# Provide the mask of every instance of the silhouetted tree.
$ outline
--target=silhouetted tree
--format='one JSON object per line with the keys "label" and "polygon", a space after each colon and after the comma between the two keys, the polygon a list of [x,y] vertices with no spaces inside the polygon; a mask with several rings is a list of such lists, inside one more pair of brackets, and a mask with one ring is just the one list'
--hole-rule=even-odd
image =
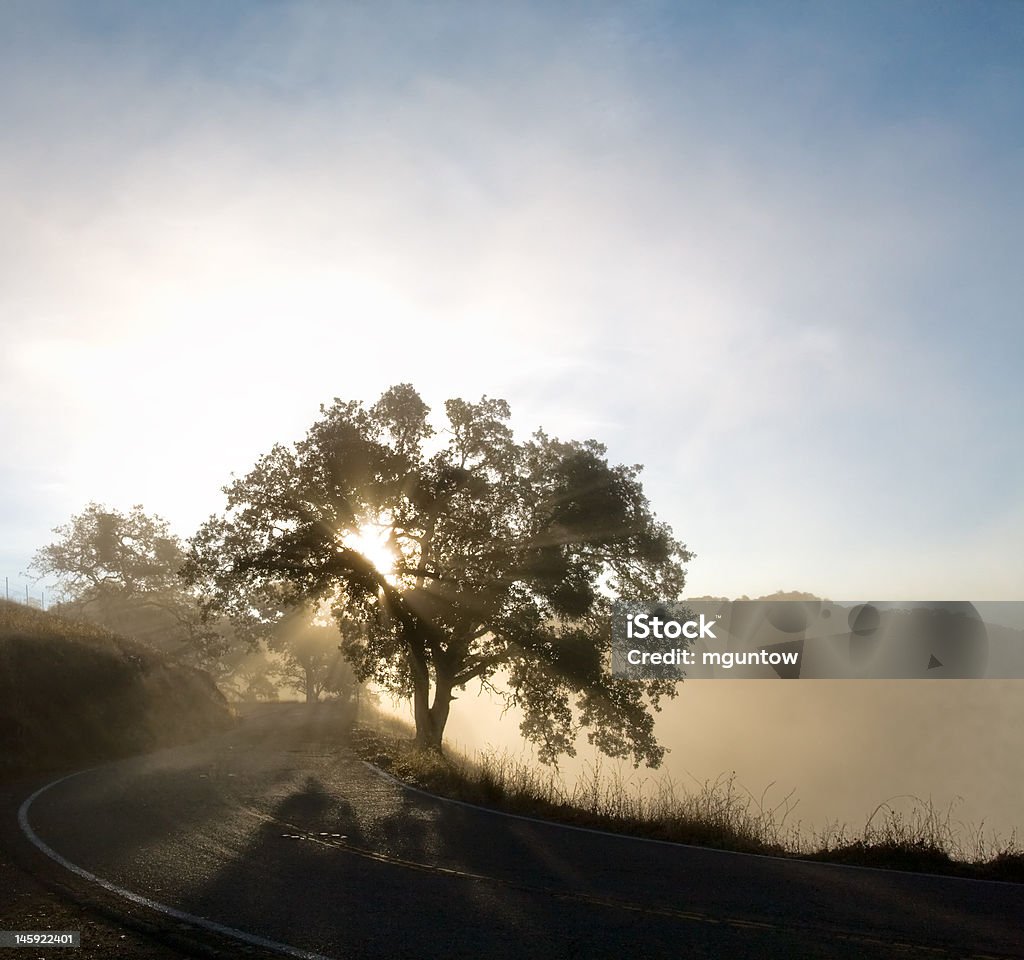
{"label": "silhouetted tree", "polygon": [[356,682],[352,666],[343,658],[339,645],[339,631],[334,625],[313,622],[309,610],[300,608],[277,625],[269,642],[270,649],[279,655],[280,660],[273,672],[274,677],[285,686],[304,694],[307,703],[316,703],[324,695],[347,696],[355,692]]}
{"label": "silhouetted tree", "polygon": [[64,598],[62,613],[92,620],[112,630],[140,638],[168,652],[185,655],[189,659],[214,661],[224,650],[225,638],[208,624],[204,624],[195,598],[178,575],[185,560],[183,545],[160,516],[146,514],[140,504],[125,513],[92,502],[67,523],[52,530],[58,539],[37,551],[31,566],[40,578],[49,577],[57,582]]}
{"label": "silhouetted tree", "polygon": [[256,663],[237,672],[234,676],[234,686],[239,699],[249,701],[277,701],[279,697],[278,687],[269,665],[261,663]]}
{"label": "silhouetted tree", "polygon": [[[335,400],[296,445],[276,445],[249,473],[226,486],[226,512],[211,517],[193,538],[185,576],[206,591],[211,607],[240,621],[280,617],[280,607],[331,602],[342,623],[358,622],[362,628],[343,631],[342,646],[361,680],[369,679],[413,700],[418,743],[439,749],[455,691],[476,679],[493,686],[523,712],[522,731],[546,762],[571,753],[580,727],[603,753],[657,766],[665,753],[655,738],[652,708],[676,691],[673,680],[634,681],[610,676],[610,594],[626,599],[679,598],[690,553],[653,514],[638,479],[640,466],[611,466],[599,442],[561,442],[542,432],[517,443],[508,425],[510,409],[503,399],[446,402],[447,428],[437,435],[429,422],[427,406],[409,384],[391,387],[373,406]],[[374,540],[392,552],[381,561]]]}

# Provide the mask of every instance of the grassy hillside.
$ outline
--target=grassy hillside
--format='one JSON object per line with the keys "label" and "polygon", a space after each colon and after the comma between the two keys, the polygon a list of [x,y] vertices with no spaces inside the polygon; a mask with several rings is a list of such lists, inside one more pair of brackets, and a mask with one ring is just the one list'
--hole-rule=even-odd
{"label": "grassy hillside", "polygon": [[150,648],[93,626],[0,600],[0,779],[23,772],[69,767],[185,741],[228,726],[232,721],[231,710],[207,673],[168,661]]}
{"label": "grassy hillside", "polygon": [[730,774],[686,788],[667,778],[653,781],[648,792],[641,790],[641,783],[592,767],[574,783],[564,783],[555,771],[493,750],[471,758],[449,749],[445,755],[418,750],[411,739],[413,730],[401,719],[365,708],[351,739],[357,755],[411,785],[435,794],[520,815],[649,838],[749,853],[984,879],[1024,883],[1024,853],[1015,834],[1006,839],[984,837],[922,799],[904,813],[881,803],[858,833],[833,825],[823,833],[805,833],[800,825],[787,822],[796,804],[789,795],[774,807],[743,789]]}

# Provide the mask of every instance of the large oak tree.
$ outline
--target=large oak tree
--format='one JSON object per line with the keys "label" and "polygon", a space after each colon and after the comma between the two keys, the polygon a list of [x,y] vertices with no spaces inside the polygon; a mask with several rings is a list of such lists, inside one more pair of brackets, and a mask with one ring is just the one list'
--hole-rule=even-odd
{"label": "large oak tree", "polygon": [[517,442],[509,426],[510,410],[503,399],[447,400],[445,427],[435,432],[425,403],[409,384],[392,387],[372,406],[335,400],[293,446],[278,445],[226,488],[226,510],[206,521],[193,539],[184,575],[206,591],[211,607],[241,623],[273,623],[289,607],[329,602],[338,617],[342,647],[361,680],[369,679],[412,699],[418,742],[439,749],[455,691],[476,680],[495,689],[522,712],[522,731],[548,763],[573,750],[581,726],[601,752],[657,766],[665,753],[654,735],[653,707],[676,691],[673,680],[638,681],[612,677],[608,668],[611,599],[679,598],[690,553],[654,515],[638,480],[639,466],[609,465],[605,448],[594,440],[561,442],[541,432]]}

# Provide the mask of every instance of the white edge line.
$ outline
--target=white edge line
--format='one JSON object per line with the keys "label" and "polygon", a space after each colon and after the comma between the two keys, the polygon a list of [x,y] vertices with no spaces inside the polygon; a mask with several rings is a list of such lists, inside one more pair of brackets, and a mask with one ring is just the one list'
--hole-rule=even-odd
{"label": "white edge line", "polygon": [[709,854],[756,858],[792,864],[803,864],[814,867],[833,868],[905,876],[941,881],[953,881],[1018,887],[1022,885],[1016,882],[905,870],[807,859],[802,857],[782,857],[773,855],[746,852],[652,838],[563,823],[558,821],[511,813],[497,809],[447,797],[410,785],[369,761],[361,760],[363,764],[376,775],[406,790],[434,800],[502,817],[538,824],[542,826],[612,838],[625,841],[657,845],[698,851]]}
{"label": "white edge line", "polygon": [[26,838],[41,852],[67,870],[85,880],[129,901],[173,918],[224,936],[302,960],[334,960],[328,956],[307,951],[234,928],[177,909],[134,893],[91,873],[66,859],[41,840],[31,827],[28,816],[31,805],[41,794],[70,779],[98,768],[94,767],[72,773],[57,779],[39,788],[22,803],[18,812],[18,822]]}

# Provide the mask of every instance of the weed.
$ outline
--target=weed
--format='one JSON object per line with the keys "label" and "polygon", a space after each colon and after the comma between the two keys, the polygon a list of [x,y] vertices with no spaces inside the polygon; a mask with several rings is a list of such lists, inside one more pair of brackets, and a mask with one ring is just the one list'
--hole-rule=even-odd
{"label": "weed", "polygon": [[518,814],[661,840],[752,853],[973,877],[1024,882],[1024,854],[1014,833],[1006,842],[953,819],[954,805],[944,810],[918,797],[895,798],[877,806],[860,832],[852,835],[845,825],[829,824],[822,832],[809,834],[792,818],[798,804],[792,791],[775,802],[769,799],[774,783],[756,796],[738,783],[735,772],[684,787],[667,776],[654,779],[622,774],[621,768],[606,770],[600,761],[586,766],[576,782],[568,786],[555,771],[502,751],[489,750],[468,756],[449,750],[445,755],[416,749],[409,726],[396,718],[376,713],[364,717],[352,733],[356,753],[408,783],[437,794]]}

